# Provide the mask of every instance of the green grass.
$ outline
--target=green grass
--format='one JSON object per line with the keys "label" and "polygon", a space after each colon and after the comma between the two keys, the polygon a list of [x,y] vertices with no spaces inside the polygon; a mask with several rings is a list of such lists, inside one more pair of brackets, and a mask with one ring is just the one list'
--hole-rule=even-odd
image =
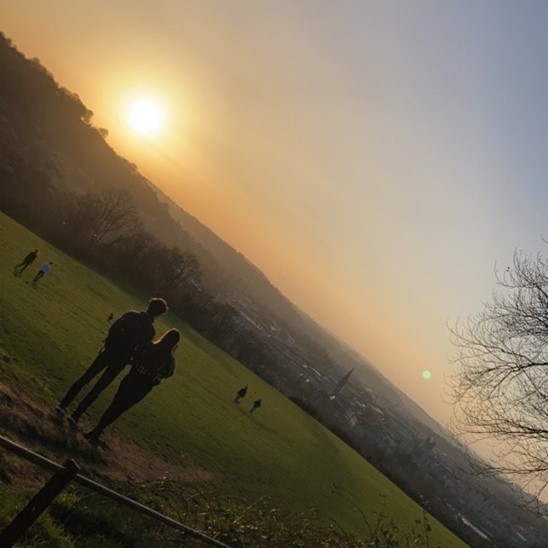
{"label": "green grass", "polygon": [[[80,487],[71,486],[55,499],[49,511],[45,513],[34,523],[21,541],[17,543],[18,548],[95,548],[123,548],[129,546],[133,548],[153,548],[164,545],[163,541],[153,542],[162,536],[161,527],[149,520],[143,520],[140,515],[130,512],[123,506],[108,504],[99,495],[87,493]],[[21,489],[0,485],[0,530],[2,530],[35,493],[35,489],[27,488]]]}
{"label": "green grass", "polygon": [[[155,326],[158,334],[170,327],[179,328],[184,335],[177,352],[176,374],[152,391],[151,395],[112,426],[108,433],[127,439],[175,464],[200,466],[216,474],[208,487],[221,494],[238,496],[247,505],[264,496],[271,497],[273,505],[296,513],[316,506],[327,523],[331,519],[357,534],[366,531],[359,508],[372,519],[385,500],[385,513],[403,528],[411,529],[422,516],[422,509],[353,450],[274,389],[192,330],[171,313]],[[0,380],[25,388],[27,395],[51,408],[70,384],[88,365],[100,347],[108,327],[106,319],[110,312],[117,314],[129,309],[143,309],[147,299],[136,297],[51,246],[4,215],[0,216]],[[432,542],[447,548],[465,545],[432,518]],[[13,275],[12,268],[28,251],[37,247],[40,251],[39,259],[20,278]],[[85,421],[91,425],[109,401],[116,387],[115,382],[93,407]],[[39,265],[47,259],[54,261],[53,270],[34,287],[30,282]],[[250,387],[248,395],[240,407],[232,403],[236,390],[245,384]],[[246,412],[257,396],[263,399],[263,406],[253,417]]]}

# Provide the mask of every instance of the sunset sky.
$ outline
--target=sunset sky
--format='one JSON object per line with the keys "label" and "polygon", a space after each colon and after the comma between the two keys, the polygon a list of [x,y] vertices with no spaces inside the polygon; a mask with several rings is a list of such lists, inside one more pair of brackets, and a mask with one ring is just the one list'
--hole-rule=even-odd
{"label": "sunset sky", "polygon": [[[541,235],[548,235],[547,133],[548,123],[548,3],[539,1],[425,1],[238,0],[70,1],[21,0],[2,4],[1,29],[27,57],[38,57],[60,84],[75,92],[94,113],[94,124],[109,129],[108,142],[188,211],[254,262],[288,297],[367,357],[380,371],[443,423],[452,411],[443,401],[444,375],[451,371],[447,325],[478,310],[494,289],[494,266],[506,267],[516,247],[532,253],[545,250]],[[145,99],[160,109],[164,118],[155,132],[138,131],[127,121],[132,102]],[[422,374],[426,368],[433,373],[428,381]]]}

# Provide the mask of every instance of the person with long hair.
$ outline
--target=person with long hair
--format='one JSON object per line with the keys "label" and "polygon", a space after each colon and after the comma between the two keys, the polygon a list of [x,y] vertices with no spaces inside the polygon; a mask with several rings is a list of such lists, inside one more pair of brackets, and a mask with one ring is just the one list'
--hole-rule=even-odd
{"label": "person with long hair", "polygon": [[100,419],[96,427],[83,435],[91,443],[96,445],[104,430],[125,412],[140,401],[156,386],[164,379],[173,375],[175,367],[174,352],[178,345],[180,338],[179,330],[171,329],[164,334],[160,339],[154,342],[139,355],[135,358],[129,373],[121,382],[115,397]]}
{"label": "person with long hair", "polygon": [[57,406],[56,411],[61,414],[65,414],[68,407],[89,382],[98,377],[98,379],[73,412],[68,417],[69,422],[75,429],[81,417],[100,395],[115,379],[130,362],[145,349],[149,347],[155,336],[154,321],[169,309],[165,299],[155,297],[150,299],[147,310],[142,312],[130,311],[124,314],[111,325],[103,346],[98,355],[87,369],[70,387]]}

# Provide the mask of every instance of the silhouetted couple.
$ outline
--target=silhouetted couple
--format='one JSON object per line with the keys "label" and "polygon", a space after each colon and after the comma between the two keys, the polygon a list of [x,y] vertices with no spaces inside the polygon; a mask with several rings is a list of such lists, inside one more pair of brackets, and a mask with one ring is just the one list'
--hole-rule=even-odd
{"label": "silhouetted couple", "polygon": [[151,298],[146,312],[129,311],[112,324],[103,347],[94,361],[79,379],[75,381],[57,406],[57,410],[64,412],[84,387],[98,375],[103,373],[92,388],[69,417],[69,421],[76,425],[83,414],[97,398],[103,390],[108,387],[129,362],[133,365],[130,372],[123,380],[113,401],[100,420],[96,428],[86,435],[88,440],[95,443],[105,428],[124,412],[143,398],[162,379],[173,374],[175,364],[173,354],[181,336],[177,330],[170,330],[160,339],[153,343],[155,331],[152,323],[169,309],[165,300],[158,298]]}
{"label": "silhouetted couple", "polygon": [[[234,403],[239,404],[240,404],[241,400],[245,397],[248,391],[248,387],[244,386],[238,390],[234,399]],[[256,399],[258,400],[255,400],[252,406],[249,411],[250,414],[254,414],[262,405],[262,400],[260,399]]]}
{"label": "silhouetted couple", "polygon": [[84,435],[90,443],[96,444],[104,430],[123,413],[143,399],[150,391],[164,379],[173,375],[175,367],[175,359],[173,354],[178,345],[180,338],[180,333],[175,329],[171,329],[162,337],[152,344],[134,359],[129,373],[121,382],[115,397],[100,419],[96,427]]}

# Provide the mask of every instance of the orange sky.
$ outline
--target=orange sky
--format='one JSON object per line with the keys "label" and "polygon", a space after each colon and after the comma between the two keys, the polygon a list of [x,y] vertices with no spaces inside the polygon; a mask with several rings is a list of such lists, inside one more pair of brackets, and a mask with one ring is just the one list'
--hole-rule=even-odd
{"label": "orange sky", "polygon": [[[412,9],[405,3],[348,2],[338,9],[330,2],[167,1],[131,2],[21,0],[3,6],[1,30],[29,57],[38,57],[62,85],[77,93],[95,114],[95,125],[109,129],[109,143],[184,207],[260,267],[287,296],[366,356],[377,368],[443,423],[451,412],[442,397],[444,375],[451,371],[447,324],[477,309],[492,291],[494,262],[505,263],[515,247],[536,250],[538,236],[545,226],[545,184],[523,193],[519,176],[538,164],[507,154],[512,142],[500,128],[505,120],[517,136],[520,128],[509,124],[504,94],[514,89],[504,70],[496,72],[499,56],[520,42],[506,42],[504,28],[492,30],[487,11],[447,7],[442,10]],[[159,100],[168,116],[165,131],[148,140],[131,132],[124,115],[131,100],[144,94]],[[424,368],[432,371],[431,381],[421,379]]]}

